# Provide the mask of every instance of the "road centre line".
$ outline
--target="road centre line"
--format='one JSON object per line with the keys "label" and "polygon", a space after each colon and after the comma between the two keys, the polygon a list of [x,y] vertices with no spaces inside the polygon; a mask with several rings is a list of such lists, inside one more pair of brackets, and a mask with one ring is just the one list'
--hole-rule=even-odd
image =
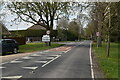
{"label": "road centre line", "polygon": [[91,75],[93,80],[94,80],[95,77],[94,76],[93,65],[91,52],[92,42],[91,40],[89,52],[90,56],[90,60],[91,68]]}
{"label": "road centre line", "polygon": [[45,64],[40,67],[44,67],[53,61],[61,56],[62,55],[58,55],[58,56],[49,61]]}

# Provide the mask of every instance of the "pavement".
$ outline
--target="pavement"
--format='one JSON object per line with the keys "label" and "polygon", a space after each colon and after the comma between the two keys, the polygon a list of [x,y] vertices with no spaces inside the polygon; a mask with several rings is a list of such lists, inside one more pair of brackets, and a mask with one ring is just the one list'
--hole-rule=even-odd
{"label": "pavement", "polygon": [[90,53],[91,49],[90,45],[91,41],[83,41],[81,42],[72,42],[68,43],[64,46],[63,46],[56,48],[51,49],[39,52],[29,53],[26,55],[18,57],[13,59],[14,58],[5,61],[1,63],[0,71],[1,69],[2,71],[2,76],[1,76],[3,80],[9,79],[10,80],[16,79],[14,80],[21,79],[21,80],[24,79],[30,78],[34,80],[44,78],[93,78],[94,76],[92,74],[92,69]]}

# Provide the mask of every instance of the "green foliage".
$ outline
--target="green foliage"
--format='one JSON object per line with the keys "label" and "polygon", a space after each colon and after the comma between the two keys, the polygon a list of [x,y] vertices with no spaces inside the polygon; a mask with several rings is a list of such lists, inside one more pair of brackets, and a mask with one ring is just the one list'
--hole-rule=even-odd
{"label": "green foliage", "polygon": [[80,27],[77,22],[73,21],[71,21],[68,26],[68,34],[71,36],[69,36],[71,40],[78,40],[80,31]]}
{"label": "green foliage", "polygon": [[92,37],[91,36],[95,33],[95,28],[93,22],[90,22],[86,28],[85,29],[85,35],[88,39]]}
{"label": "green foliage", "polygon": [[107,78],[118,78],[118,54],[119,56],[118,52],[119,54],[118,49],[118,44],[116,43],[111,43],[110,54],[109,59],[106,55],[106,49],[107,45],[105,42],[102,47],[97,48],[95,43],[93,44],[93,48],[95,51],[95,55],[97,56],[101,69],[104,71],[106,79]]}

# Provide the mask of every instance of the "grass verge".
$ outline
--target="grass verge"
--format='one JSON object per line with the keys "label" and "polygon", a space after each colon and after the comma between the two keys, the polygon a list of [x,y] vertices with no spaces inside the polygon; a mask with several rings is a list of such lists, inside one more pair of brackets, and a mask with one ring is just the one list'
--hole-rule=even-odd
{"label": "grass verge", "polygon": [[111,56],[107,57],[106,50],[107,44],[105,43],[103,43],[102,47],[97,48],[96,45],[96,43],[93,43],[93,48],[95,51],[95,53],[98,59],[99,65],[100,63],[100,68],[102,69],[105,74],[105,77],[108,78],[118,78],[118,43],[111,43],[110,54],[110,55]]}
{"label": "grass verge", "polygon": [[19,48],[19,52],[25,53],[26,52],[32,52],[37,51],[44,50],[56,47],[62,46],[63,44],[52,43],[51,46],[45,46],[45,43],[31,43],[24,45],[20,45]]}

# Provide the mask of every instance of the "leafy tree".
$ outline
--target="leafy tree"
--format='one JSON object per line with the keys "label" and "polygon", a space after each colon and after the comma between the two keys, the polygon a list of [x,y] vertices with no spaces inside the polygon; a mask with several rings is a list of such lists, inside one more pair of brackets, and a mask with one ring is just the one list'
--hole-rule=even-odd
{"label": "leafy tree", "polygon": [[98,48],[99,46],[99,40],[100,42],[103,38],[103,40],[107,40],[108,45],[107,46],[107,56],[109,56],[110,47],[110,43],[111,37],[113,34],[114,32],[114,35],[118,33],[119,29],[120,30],[118,25],[120,24],[119,9],[118,11],[120,3],[118,2],[112,3],[114,2],[105,2],[107,3],[101,2],[97,2],[95,3],[94,3],[91,11],[91,15],[90,13],[92,20],[91,20],[94,24],[95,33],[96,32],[100,32],[101,35],[98,37]]}
{"label": "leafy tree", "polygon": [[[107,42],[107,55],[109,58],[110,51],[110,47],[111,37],[113,32],[116,33],[119,31],[118,27],[120,23],[119,20],[120,22],[119,18],[120,19],[119,15],[118,14],[119,10],[118,12],[118,7],[119,9],[118,5],[120,5],[120,3],[119,2],[113,3],[109,2],[107,5],[107,6],[104,12],[105,12],[104,16],[105,14],[104,23],[105,24],[104,29],[106,30]],[[117,34],[116,36],[118,36]],[[116,5],[117,5],[117,6],[116,6]]]}
{"label": "leafy tree", "polygon": [[53,29],[54,21],[55,20],[57,20],[61,14],[65,13],[66,12],[67,12],[68,7],[69,3],[67,2],[62,3],[64,2],[23,2],[25,3],[21,2],[13,2],[7,6],[9,7],[9,8],[12,12],[17,14],[19,19],[21,19],[26,22],[28,22],[34,24],[43,25],[41,26],[46,25],[48,26],[44,26],[46,29],[51,30]]}
{"label": "leafy tree", "polygon": [[95,29],[93,22],[92,21],[90,22],[89,23],[85,29],[85,36],[89,38],[89,39],[93,39],[93,36],[95,31],[94,27]]}
{"label": "leafy tree", "polygon": [[62,39],[63,40],[67,40],[67,33],[69,20],[67,17],[63,17],[59,20],[58,21],[57,29],[58,31],[58,37]]}
{"label": "leafy tree", "polygon": [[79,40],[79,35],[80,29],[80,25],[78,25],[78,23],[74,20],[75,21],[71,21],[68,26],[68,32],[73,35],[71,39],[74,40]]}

